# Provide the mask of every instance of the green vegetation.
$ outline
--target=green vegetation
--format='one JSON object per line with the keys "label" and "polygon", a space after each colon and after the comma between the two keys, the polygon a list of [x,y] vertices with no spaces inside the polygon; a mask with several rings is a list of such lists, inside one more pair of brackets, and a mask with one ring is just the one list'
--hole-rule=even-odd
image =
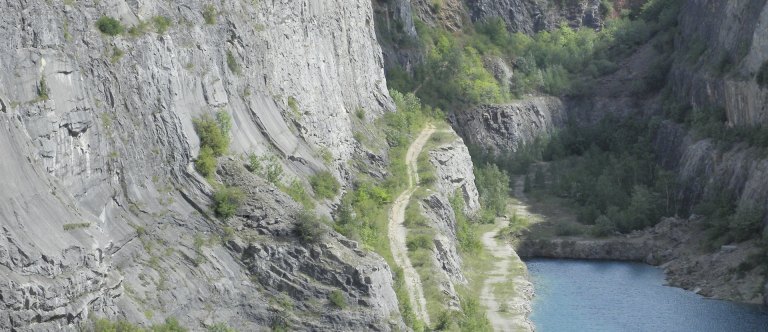
{"label": "green vegetation", "polygon": [[216,158],[227,153],[229,145],[229,133],[231,129],[231,120],[228,114],[223,111],[218,111],[215,119],[207,114],[193,120],[195,129],[200,139],[200,154],[195,162],[195,166],[198,172],[207,177],[213,175],[216,165]]}
{"label": "green vegetation", "polygon": [[121,59],[125,52],[116,46],[112,48],[112,53],[110,56],[110,62],[112,63],[116,63]]}
{"label": "green vegetation", "polygon": [[330,302],[335,306],[340,309],[344,309],[348,306],[347,305],[346,301],[341,291],[337,290],[335,290],[330,293],[329,298]]}
{"label": "green vegetation", "polygon": [[49,98],[50,89],[48,86],[45,77],[46,76],[42,76],[40,80],[37,89],[38,100],[48,100]]}
{"label": "green vegetation", "polygon": [[301,113],[297,100],[293,97],[292,96],[287,98],[287,104],[290,109],[294,115],[299,116],[301,115]]}
{"label": "green vegetation", "polygon": [[322,171],[311,176],[309,180],[316,197],[320,199],[330,199],[334,197],[339,193],[340,185],[336,179],[330,172],[326,171]]}
{"label": "green vegetation", "polygon": [[103,16],[97,20],[96,25],[100,32],[107,35],[111,36],[115,36],[124,32],[124,28],[120,22],[120,21],[108,16]]}
{"label": "green vegetation", "polygon": [[217,323],[208,327],[207,330],[209,332],[237,332],[237,330],[230,328],[227,324],[223,323]]}
{"label": "green vegetation", "polygon": [[288,187],[278,183],[278,187],[287,194],[295,201],[301,204],[304,208],[311,209],[315,208],[315,203],[311,196],[307,193],[304,186],[301,181],[295,179]]}
{"label": "green vegetation", "polygon": [[128,31],[129,36],[134,37],[134,38],[142,36],[148,32],[149,28],[149,23],[145,21],[139,20],[139,24],[129,27],[127,33]]}
{"label": "green vegetation", "polygon": [[509,184],[509,178],[505,171],[498,168],[498,166],[491,164],[486,164],[483,166],[475,168],[476,183],[480,196],[480,203],[483,208],[492,213],[484,213],[482,216],[482,221],[488,223],[493,223],[496,216],[503,216],[506,212],[506,206],[510,195]]}
{"label": "green vegetation", "polygon": [[224,111],[220,111],[216,113],[216,119],[212,118],[210,115],[206,114],[193,121],[197,133],[200,138],[200,143],[201,147],[208,147],[212,149],[214,155],[219,156],[226,154],[229,146],[229,133],[231,129],[231,120],[228,114]]}
{"label": "green vegetation", "polygon": [[84,223],[68,223],[63,225],[63,229],[66,231],[73,230],[90,227],[91,224],[87,222],[82,222]]}
{"label": "green vegetation", "polygon": [[226,59],[227,65],[230,70],[231,71],[236,74],[239,75],[241,74],[242,68],[238,62],[237,61],[232,52],[228,50],[226,54]]}
{"label": "green vegetation", "polygon": [[451,203],[456,219],[456,234],[459,245],[460,252],[469,254],[479,252],[482,248],[482,243],[481,243],[475,227],[470,222],[470,221],[464,213],[464,200],[461,195],[457,193],[451,199]]}
{"label": "green vegetation", "polygon": [[245,195],[242,190],[236,187],[226,187],[226,186],[217,190],[213,195],[214,203],[214,211],[217,216],[223,219],[227,219],[234,215],[246,196]]}
{"label": "green vegetation", "polygon": [[134,325],[126,321],[121,320],[117,321],[112,321],[105,319],[97,319],[93,321],[92,330],[94,332],[185,332],[188,330],[181,326],[179,322],[174,318],[167,318],[164,324],[154,325],[147,329]]}
{"label": "green vegetation", "polygon": [[218,16],[219,15],[217,10],[216,7],[210,4],[208,4],[204,6],[202,14],[205,24],[210,25],[211,25],[215,24]]}
{"label": "green vegetation", "polygon": [[[555,95],[580,95],[588,92],[595,78],[614,72],[619,68],[616,62],[653,37],[659,35],[661,53],[671,51],[672,36],[682,0],[652,0],[636,10],[623,13],[619,17],[608,19],[605,28],[599,31],[585,28],[575,30],[564,24],[560,28],[528,36],[521,33],[510,34],[501,18],[489,18],[460,33],[452,33],[439,28],[431,28],[421,22],[415,22],[421,41],[415,42],[404,37],[397,38],[388,30],[384,38],[393,38],[402,48],[420,47],[426,50],[427,58],[425,63],[414,68],[412,78],[402,69],[395,68],[386,72],[390,88],[401,91],[415,91],[425,103],[453,111],[484,103],[495,103],[534,92],[544,92]],[[515,74],[510,82],[498,82],[485,67],[482,60],[487,58],[503,60],[514,64]],[[655,85],[659,76],[664,77],[669,69],[669,56],[662,56],[654,72],[647,80],[639,82],[636,88],[640,93],[661,88]],[[610,2],[603,1],[600,9],[605,12],[614,12]]]}
{"label": "green vegetation", "polygon": [[283,168],[276,156],[259,156],[255,154],[250,154],[248,157],[249,163],[247,167],[249,171],[263,177],[273,184],[278,185],[283,173]]}
{"label": "green vegetation", "polygon": [[309,210],[301,210],[296,216],[295,232],[302,241],[304,243],[318,243],[326,232],[326,226],[324,226],[330,222],[326,218],[320,217]]}
{"label": "green vegetation", "polygon": [[173,24],[173,22],[168,17],[164,16],[155,16],[152,20],[154,24],[156,30],[158,34],[164,34]]}
{"label": "green vegetation", "polygon": [[216,157],[213,151],[210,147],[205,146],[200,149],[199,157],[195,161],[195,167],[198,172],[204,176],[208,177],[214,174],[217,164]]}

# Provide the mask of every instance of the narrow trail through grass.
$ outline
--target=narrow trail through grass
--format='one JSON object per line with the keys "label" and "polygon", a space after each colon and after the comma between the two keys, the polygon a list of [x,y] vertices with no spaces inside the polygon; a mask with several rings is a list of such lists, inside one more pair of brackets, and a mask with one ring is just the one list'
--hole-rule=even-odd
{"label": "narrow trail through grass", "polygon": [[[481,302],[486,309],[487,315],[494,331],[533,331],[533,326],[527,318],[531,310],[530,301],[533,294],[533,287],[527,278],[527,269],[525,265],[513,249],[512,245],[498,238],[499,232],[509,225],[509,217],[497,218],[495,227],[481,236],[482,243],[485,249],[494,259],[493,268],[487,273],[487,277],[484,281],[480,296]],[[523,178],[518,178],[515,185],[515,196],[522,201],[513,201],[510,207],[514,214],[519,217],[528,218],[532,215],[523,201],[524,197],[523,188]]]}
{"label": "narrow trail through grass", "polygon": [[408,251],[406,243],[407,234],[407,230],[404,224],[405,212],[412,195],[418,188],[419,179],[418,174],[417,158],[424,146],[436,129],[431,123],[426,126],[410,146],[406,154],[405,162],[407,166],[408,186],[399,196],[395,201],[390,211],[388,232],[390,243],[390,247],[396,264],[403,269],[407,291],[416,314],[425,324],[429,325],[430,321],[420,277],[414,268],[408,256]]}

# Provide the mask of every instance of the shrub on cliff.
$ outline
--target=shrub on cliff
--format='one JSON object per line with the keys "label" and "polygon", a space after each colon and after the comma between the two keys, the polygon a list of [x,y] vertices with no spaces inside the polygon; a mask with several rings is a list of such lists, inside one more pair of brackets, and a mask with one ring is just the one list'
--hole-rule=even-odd
{"label": "shrub on cliff", "polygon": [[213,197],[214,199],[214,211],[217,216],[223,219],[227,219],[235,214],[245,197],[245,194],[238,187],[223,187],[215,192]]}
{"label": "shrub on cliff", "polygon": [[212,149],[206,146],[200,149],[199,157],[195,161],[195,169],[202,175],[206,177],[210,176],[215,172],[217,161]]}
{"label": "shrub on cliff", "polygon": [[215,119],[208,114],[206,114],[195,120],[193,122],[195,129],[200,139],[200,147],[209,147],[215,156],[220,156],[227,153],[229,145],[229,132],[231,128],[231,120],[226,112],[221,111],[217,113]]}
{"label": "shrub on cliff", "polygon": [[336,179],[330,172],[326,171],[322,171],[310,177],[310,183],[315,194],[317,198],[322,199],[329,199],[335,197],[338,193],[340,188],[340,184]]}
{"label": "shrub on cliff", "polygon": [[100,32],[110,36],[114,36],[123,33],[124,29],[121,23],[117,20],[111,17],[107,16],[103,16],[97,20],[96,25]]}
{"label": "shrub on cliff", "polygon": [[311,210],[302,210],[296,215],[295,233],[303,243],[318,243],[326,232],[326,225],[327,221],[313,213]]}

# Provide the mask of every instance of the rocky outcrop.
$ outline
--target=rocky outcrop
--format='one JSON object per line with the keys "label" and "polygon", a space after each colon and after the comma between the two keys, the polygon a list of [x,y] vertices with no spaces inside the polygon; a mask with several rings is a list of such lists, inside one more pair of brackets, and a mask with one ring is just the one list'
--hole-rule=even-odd
{"label": "rocky outcrop", "polygon": [[447,143],[439,144],[428,151],[430,164],[435,168],[435,179],[427,196],[419,202],[422,213],[427,219],[431,227],[435,230],[433,258],[435,264],[442,272],[440,284],[443,292],[453,299],[447,304],[449,308],[460,309],[460,304],[455,285],[465,285],[467,281],[462,270],[462,259],[458,252],[456,214],[450,200],[454,195],[458,195],[463,201],[464,213],[471,216],[479,210],[479,195],[474,180],[473,165],[467,148],[461,139],[451,130],[438,132],[434,135],[445,135],[449,137]]}
{"label": "rocky outcrop", "polygon": [[681,38],[676,39],[676,48],[680,50],[677,55],[670,76],[670,83],[676,95],[682,100],[691,104],[696,109],[721,108],[726,110],[729,123],[738,126],[753,126],[768,122],[768,88],[757,83],[756,76],[768,57],[768,42],[764,28],[768,22],[768,4],[761,0],[726,2],[712,0],[696,1],[690,0],[684,2],[679,20]]}
{"label": "rocky outcrop", "polygon": [[602,28],[603,22],[599,0],[589,0],[569,1],[563,5],[544,0],[466,0],[473,23],[474,22],[497,17],[503,19],[509,31],[530,34],[541,31],[550,30],[556,28],[564,21],[573,27],[588,27],[596,29]]}
{"label": "rocky outcrop", "polygon": [[466,24],[468,20],[467,13],[462,0],[443,0],[439,1],[423,0],[411,0],[415,15],[423,22],[428,25],[434,27],[440,27],[453,32],[460,31]]}
{"label": "rocky outcrop", "polygon": [[454,126],[467,141],[471,145],[483,147],[494,153],[513,152],[527,144],[533,143],[537,138],[550,134],[556,129],[565,125],[567,117],[564,104],[560,99],[553,97],[535,97],[503,105],[483,105],[467,111],[456,113],[454,121]]}
{"label": "rocky outcrop", "polygon": [[414,22],[414,14],[410,0],[379,0],[373,1],[375,13],[375,26],[376,32],[383,54],[385,69],[390,70],[394,68],[398,68],[410,73],[414,67],[422,62],[425,56],[418,37]]}
{"label": "rocky outcrop", "polygon": [[[242,241],[229,241],[227,250],[211,238],[226,235],[207,207],[212,188],[189,166],[200,146],[191,119],[223,110],[232,117],[232,152],[277,156],[289,177],[303,178],[315,170],[328,168],[345,183],[350,173],[347,164],[354,154],[367,155],[353,137],[359,110],[364,110],[363,124],[394,108],[388,96],[370,3],[350,3],[339,0],[279,2],[225,1],[213,4],[198,1],[144,2],[105,0],[96,2],[9,1],[1,4],[0,33],[8,46],[0,51],[0,146],[4,161],[0,165],[0,225],[4,235],[0,241],[0,266],[5,280],[0,287],[0,330],[72,329],[92,313],[149,325],[172,315],[196,329],[210,322],[226,321],[245,331],[271,325],[275,315],[266,298],[291,287],[303,289],[289,294],[303,300],[316,299],[322,307],[330,287],[339,288],[356,311],[326,313],[317,318],[287,318],[288,325],[306,329],[388,329],[390,318],[398,326],[389,273],[381,258],[342,248],[341,242],[330,241],[337,249],[302,246],[286,231],[294,218],[280,203],[276,208],[245,211],[240,218],[273,223],[285,233],[244,232]],[[100,33],[95,22],[105,14],[119,20],[127,31],[114,37]],[[160,16],[170,20],[169,28],[161,30]],[[272,192],[255,195],[260,202],[277,193]],[[299,306],[294,316],[315,310]]]}

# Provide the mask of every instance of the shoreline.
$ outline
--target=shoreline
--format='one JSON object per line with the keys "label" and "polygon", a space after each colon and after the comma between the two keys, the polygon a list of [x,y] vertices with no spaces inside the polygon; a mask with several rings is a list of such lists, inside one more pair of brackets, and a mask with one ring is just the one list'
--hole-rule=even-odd
{"label": "shoreline", "polygon": [[704,251],[700,245],[702,233],[696,229],[698,225],[697,220],[685,220],[666,218],[655,227],[626,235],[601,238],[555,236],[550,238],[526,239],[524,235],[514,241],[515,250],[523,261],[538,258],[635,262],[657,267],[663,270],[667,285],[688,290],[708,298],[757,305],[768,306],[768,298],[765,286],[764,267],[758,266],[747,270],[741,263],[747,258],[760,252],[754,240],[734,245],[723,246],[715,251]]}

